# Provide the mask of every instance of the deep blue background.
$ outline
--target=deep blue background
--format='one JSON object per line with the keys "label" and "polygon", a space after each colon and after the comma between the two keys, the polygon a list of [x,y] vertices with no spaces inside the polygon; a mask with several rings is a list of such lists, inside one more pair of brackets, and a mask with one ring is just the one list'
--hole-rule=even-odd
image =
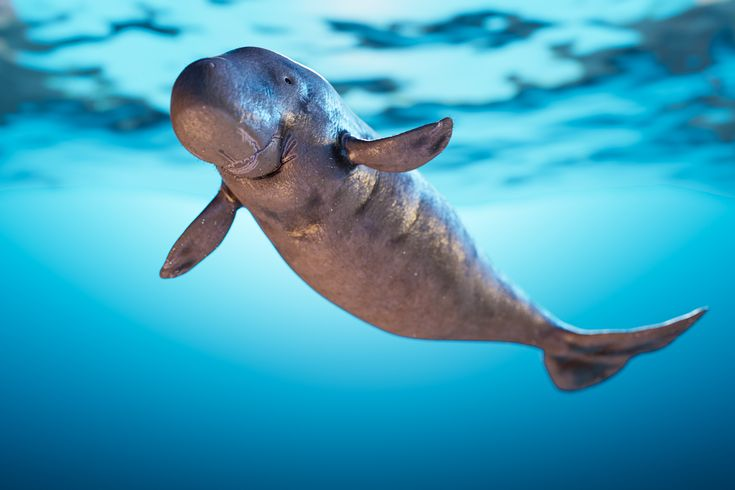
{"label": "deep blue background", "polygon": [[[0,15],[0,225],[0,488],[198,488],[301,487],[544,488],[732,488],[735,450],[735,317],[734,294],[735,206],[733,188],[733,1],[701,6],[693,2],[510,2],[476,3],[402,5],[316,2],[310,6],[191,1],[186,3],[18,2]],[[172,80],[188,61],[248,43],[280,50],[325,73],[361,115],[386,135],[449,114],[457,121],[453,144],[422,172],[457,207],[467,226],[497,267],[544,307],[581,328],[622,328],[658,322],[706,304],[712,311],[670,348],[633,360],[620,375],[595,388],[572,394],[556,391],[545,373],[540,352],[525,347],[487,343],[415,341],[385,334],[329,304],[293,274],[244,210],[222,246],[194,271],[172,282],[156,276],[170,245],[218,189],[215,170],[194,160],[177,144],[166,119],[166,99]],[[668,32],[685,41],[672,46]]]}

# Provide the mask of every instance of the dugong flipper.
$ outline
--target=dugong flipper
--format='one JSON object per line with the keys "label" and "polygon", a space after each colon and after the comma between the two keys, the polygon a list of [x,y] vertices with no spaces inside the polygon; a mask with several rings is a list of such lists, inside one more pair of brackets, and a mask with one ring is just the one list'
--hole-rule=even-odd
{"label": "dugong flipper", "polygon": [[231,227],[237,210],[242,206],[232,194],[228,187],[223,183],[219,191],[210,203],[188,227],[172,247],[160,272],[161,278],[171,278],[176,277],[187,272],[212,252],[222,241]]}
{"label": "dugong flipper", "polygon": [[395,136],[374,140],[364,140],[353,136],[346,132],[341,138],[341,145],[347,159],[356,165],[362,164],[380,171],[391,172],[404,172],[416,169],[430,161],[445,149],[451,137],[453,128],[453,122],[451,118],[445,118],[440,121],[422,126]]}
{"label": "dugong flipper", "polygon": [[537,307],[500,276],[478,250],[452,206],[415,170],[439,154],[448,144],[454,126],[449,118],[383,139],[348,108],[331,85],[316,72],[272,51],[249,47],[193,62],[179,75],[172,92],[171,115],[174,131],[183,145],[196,157],[215,164],[224,182],[219,194],[178,240],[161,271],[162,277],[173,277],[189,270],[221,243],[239,206],[245,206],[285,261],[312,288],[343,309],[385,331],[410,338],[513,342],[543,349],[546,367],[555,384],[564,391],[583,388],[604,380],[620,370],[633,356],[663,348],[680,335],[705,313],[704,308],[662,324],[627,331],[579,330]]}

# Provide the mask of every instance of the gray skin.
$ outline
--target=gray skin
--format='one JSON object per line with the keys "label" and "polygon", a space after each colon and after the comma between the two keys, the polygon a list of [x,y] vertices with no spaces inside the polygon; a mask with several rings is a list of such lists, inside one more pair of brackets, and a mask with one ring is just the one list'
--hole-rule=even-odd
{"label": "gray skin", "polygon": [[564,324],[538,308],[500,278],[478,250],[448,202],[415,169],[432,159],[447,146],[453,126],[450,118],[388,138],[378,139],[378,135],[346,106],[330,84],[314,71],[279,54],[261,48],[241,48],[216,57],[199,60],[188,66],[177,79],[172,92],[171,115],[176,136],[193,155],[216,166],[222,177],[222,186],[216,197],[174,245],[161,271],[161,277],[174,277],[186,272],[219,246],[241,205],[248,209],[285,261],[306,282],[327,299],[376,327],[407,338],[502,341],[543,348],[547,369],[559,389],[572,390],[596,384],[620,370],[632,356],[666,346],[704,314],[703,308],[662,324],[625,331],[583,331]]}

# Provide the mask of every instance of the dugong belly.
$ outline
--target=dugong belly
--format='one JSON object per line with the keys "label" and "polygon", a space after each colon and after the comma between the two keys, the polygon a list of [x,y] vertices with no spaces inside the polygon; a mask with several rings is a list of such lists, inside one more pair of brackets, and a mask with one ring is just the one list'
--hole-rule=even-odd
{"label": "dugong belly", "polygon": [[366,167],[356,167],[339,189],[328,199],[312,201],[313,208],[290,216],[254,215],[259,224],[287,263],[312,287],[331,301],[360,318],[382,329],[403,336],[418,338],[502,340],[529,343],[529,327],[548,328],[548,319],[495,274],[488,262],[481,255],[453,209],[418,172],[398,173],[376,172]]}

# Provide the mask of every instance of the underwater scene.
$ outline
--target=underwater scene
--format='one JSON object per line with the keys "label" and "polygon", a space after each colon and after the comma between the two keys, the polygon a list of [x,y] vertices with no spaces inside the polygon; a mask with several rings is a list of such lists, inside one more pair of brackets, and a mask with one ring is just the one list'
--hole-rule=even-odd
{"label": "underwater scene", "polygon": [[[0,489],[271,488],[735,489],[735,59],[735,1],[699,0],[284,1],[238,0],[0,0]],[[172,131],[168,108],[174,79],[190,62],[244,46],[260,46],[283,54],[321,73],[358,115],[384,137],[451,116],[455,132],[446,150],[419,171],[453,205],[478,246],[500,272],[544,309],[582,329],[621,329],[657,323],[707,305],[710,312],[670,347],[634,359],[613,379],[573,394],[558,390],[547,375],[540,350],[508,343],[416,340],[388,334],[349,314],[314,291],[289,268],[247,210],[241,210],[221,247],[189,273],[172,281],[158,275],[171,245],[213,197],[221,182],[216,170],[185,151]]]}

